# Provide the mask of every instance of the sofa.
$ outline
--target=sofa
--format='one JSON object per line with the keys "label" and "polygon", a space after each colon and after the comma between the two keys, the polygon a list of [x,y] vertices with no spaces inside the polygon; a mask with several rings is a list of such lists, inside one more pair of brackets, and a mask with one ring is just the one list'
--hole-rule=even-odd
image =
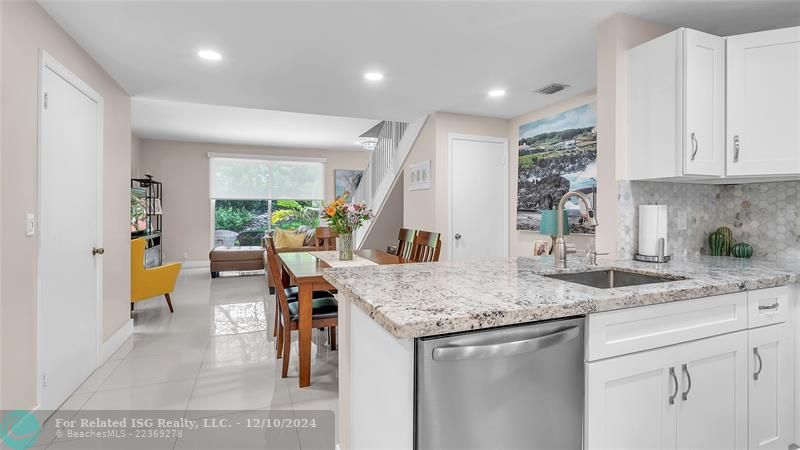
{"label": "sofa", "polygon": [[[217,278],[220,272],[235,271],[265,270],[268,282],[270,293],[274,293],[274,281],[268,268],[266,254],[264,237],[259,245],[249,246],[233,246],[217,245],[209,252],[211,278]],[[291,247],[281,247],[277,248],[278,253],[312,251],[316,251],[314,229],[305,227],[293,233],[298,234],[303,234],[302,245]]]}
{"label": "sofa", "polygon": [[217,278],[220,272],[233,271],[244,271],[261,270],[265,268],[262,258],[264,251],[263,247],[259,246],[223,246],[215,246],[209,253],[211,278]]}

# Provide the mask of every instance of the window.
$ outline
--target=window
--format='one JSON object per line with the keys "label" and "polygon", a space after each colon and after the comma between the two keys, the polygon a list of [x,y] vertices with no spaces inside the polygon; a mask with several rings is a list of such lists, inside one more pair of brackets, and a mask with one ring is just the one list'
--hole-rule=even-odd
{"label": "window", "polygon": [[314,228],[318,226],[324,191],[324,162],[320,160],[284,160],[250,157],[210,156],[210,193],[214,215],[214,245],[238,246],[259,245],[262,237],[274,228],[297,230],[305,227]]}

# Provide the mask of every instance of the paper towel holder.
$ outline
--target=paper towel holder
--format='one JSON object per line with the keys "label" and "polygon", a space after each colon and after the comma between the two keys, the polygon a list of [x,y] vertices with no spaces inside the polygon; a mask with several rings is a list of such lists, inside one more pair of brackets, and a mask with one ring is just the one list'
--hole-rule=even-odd
{"label": "paper towel holder", "polygon": [[638,253],[634,255],[634,260],[643,262],[660,263],[666,263],[670,261],[670,255],[665,255],[666,251],[665,246],[665,240],[663,237],[658,239],[657,256],[643,255]]}

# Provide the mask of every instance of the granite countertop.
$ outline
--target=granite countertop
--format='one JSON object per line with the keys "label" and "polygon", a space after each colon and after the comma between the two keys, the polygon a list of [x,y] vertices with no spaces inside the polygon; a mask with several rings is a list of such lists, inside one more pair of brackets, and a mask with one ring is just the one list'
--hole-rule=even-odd
{"label": "granite countertop", "polygon": [[[414,338],[578,315],[784,285],[800,281],[800,263],[718,257],[702,257],[678,260],[665,264],[653,264],[627,260],[603,261],[597,266],[587,267],[584,258],[574,257],[568,261],[568,269],[554,270],[552,258],[516,257],[452,263],[433,263],[337,268],[324,271],[324,277],[342,294],[397,338]],[[546,274],[608,269],[619,268],[646,273],[654,273],[687,279],[661,283],[608,289],[600,289],[545,277]]]}

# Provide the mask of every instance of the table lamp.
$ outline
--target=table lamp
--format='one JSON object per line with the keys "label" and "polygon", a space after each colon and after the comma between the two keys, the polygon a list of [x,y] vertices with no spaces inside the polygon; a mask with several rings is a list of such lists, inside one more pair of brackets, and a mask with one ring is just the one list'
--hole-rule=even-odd
{"label": "table lamp", "polygon": [[[540,225],[540,233],[544,235],[550,235],[552,240],[550,252],[552,252],[558,232],[557,229],[557,210],[541,210],[542,215]],[[569,235],[569,230],[568,216],[566,210],[562,210],[563,216],[563,235]]]}

